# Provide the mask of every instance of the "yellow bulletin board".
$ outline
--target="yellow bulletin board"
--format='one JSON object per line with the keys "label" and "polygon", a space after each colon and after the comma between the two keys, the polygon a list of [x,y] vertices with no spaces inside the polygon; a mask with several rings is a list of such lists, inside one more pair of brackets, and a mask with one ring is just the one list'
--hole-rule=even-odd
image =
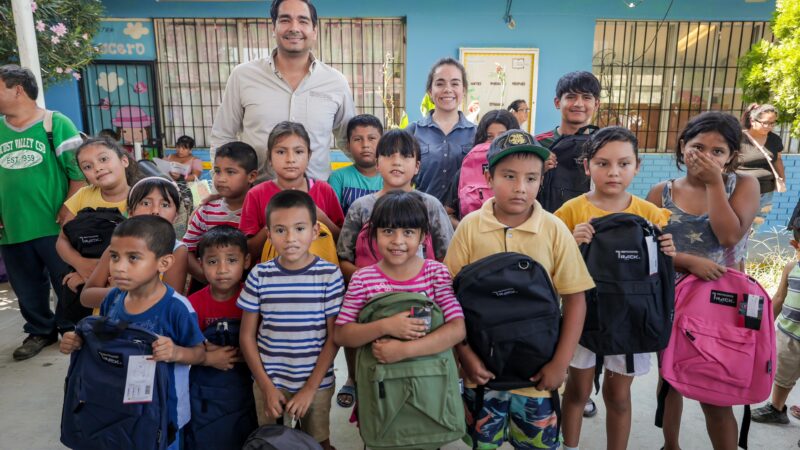
{"label": "yellow bulletin board", "polygon": [[[515,99],[524,99],[530,107],[529,119],[522,127],[529,132],[535,128],[535,118],[538,78],[539,49],[533,48],[460,48],[460,60],[466,69],[468,78],[468,91],[464,99],[463,110],[470,119],[477,123],[485,112],[496,109],[505,109]],[[476,115],[476,107],[480,109]]]}

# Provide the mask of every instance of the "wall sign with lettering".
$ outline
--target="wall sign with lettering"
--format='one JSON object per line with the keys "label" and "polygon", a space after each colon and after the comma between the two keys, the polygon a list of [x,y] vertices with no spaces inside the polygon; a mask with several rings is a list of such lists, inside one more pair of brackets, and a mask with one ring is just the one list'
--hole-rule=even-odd
{"label": "wall sign with lettering", "polygon": [[513,100],[524,99],[530,108],[528,121],[521,127],[528,131],[535,129],[535,113],[538,78],[539,50],[534,48],[460,48],[460,60],[467,70],[469,83],[467,94],[464,99],[463,109],[468,117],[477,123],[485,112],[496,109],[505,109]]}
{"label": "wall sign with lettering", "polygon": [[123,19],[109,18],[101,21],[100,29],[94,39],[94,43],[98,46],[102,55],[99,59],[108,60],[145,60],[150,61],[156,59],[154,30],[152,19]]}

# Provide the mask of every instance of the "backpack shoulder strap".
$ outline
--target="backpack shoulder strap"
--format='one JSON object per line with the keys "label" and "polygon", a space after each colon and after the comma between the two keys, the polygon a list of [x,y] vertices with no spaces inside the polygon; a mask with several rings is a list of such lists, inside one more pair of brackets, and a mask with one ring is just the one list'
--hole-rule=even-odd
{"label": "backpack shoulder strap", "polygon": [[49,110],[45,110],[44,121],[43,119],[43,124],[47,137],[50,148],[56,154],[56,149],[54,144],[53,127],[53,111]]}

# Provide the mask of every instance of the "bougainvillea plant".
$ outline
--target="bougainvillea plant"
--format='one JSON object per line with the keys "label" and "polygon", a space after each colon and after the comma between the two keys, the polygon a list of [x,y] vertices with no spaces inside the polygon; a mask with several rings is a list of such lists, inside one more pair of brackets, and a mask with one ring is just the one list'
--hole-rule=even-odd
{"label": "bougainvillea plant", "polygon": [[[91,41],[99,29],[103,6],[99,0],[37,0],[31,2],[43,82],[45,86],[65,80],[80,78],[79,70],[88,64],[99,55],[98,50]],[[0,1],[0,23],[4,24],[0,29],[0,64],[19,63],[19,57],[11,1]]]}

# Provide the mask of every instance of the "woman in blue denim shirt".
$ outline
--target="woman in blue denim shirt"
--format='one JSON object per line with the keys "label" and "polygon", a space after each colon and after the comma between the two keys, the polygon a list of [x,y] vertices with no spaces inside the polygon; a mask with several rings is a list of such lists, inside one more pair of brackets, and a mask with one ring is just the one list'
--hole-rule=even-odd
{"label": "woman in blue denim shirt", "polygon": [[453,58],[443,58],[436,62],[428,74],[426,89],[436,108],[422,119],[409,125],[406,130],[415,136],[421,146],[421,161],[420,170],[416,180],[416,188],[433,196],[441,201],[445,199],[448,189],[461,165],[463,158],[471,149],[476,131],[476,125],[469,121],[459,109],[467,87],[467,76],[463,65]]}

